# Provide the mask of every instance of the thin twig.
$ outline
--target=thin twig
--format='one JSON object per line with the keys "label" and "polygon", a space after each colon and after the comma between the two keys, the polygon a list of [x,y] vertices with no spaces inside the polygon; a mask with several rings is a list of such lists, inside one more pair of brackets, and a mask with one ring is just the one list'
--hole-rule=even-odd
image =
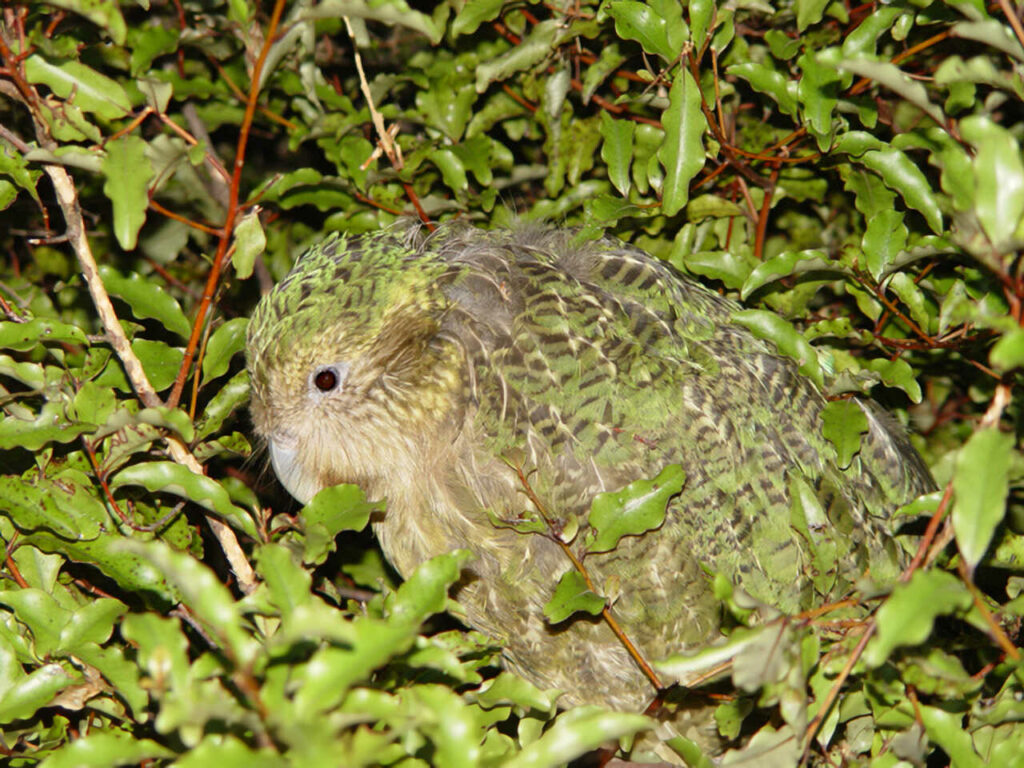
{"label": "thin twig", "polygon": [[[141,363],[133,351],[98,274],[98,268],[87,239],[77,195],[72,179],[63,166],[47,165],[46,170],[51,179],[64,216],[69,238],[110,343],[121,360],[130,382],[144,404],[150,407],[158,407],[162,404],[146,375]],[[232,529],[220,520],[208,514],[206,519],[219,543],[243,591],[247,593],[252,592],[258,584],[255,575]],[[164,437],[173,460],[187,467],[196,474],[204,474],[202,466],[183,443],[176,437],[169,435]]]}
{"label": "thin twig", "polygon": [[230,186],[228,206],[217,252],[214,258],[181,365],[168,399],[168,406],[175,407],[179,401],[196,353],[205,324],[206,316],[213,301],[222,271],[227,260],[228,250],[239,209],[238,201],[242,170],[245,162],[245,153],[258,99],[262,71],[271,47],[275,39],[278,25],[284,9],[285,0],[276,0],[260,54],[253,68],[249,95],[239,134]]}
{"label": "thin twig", "polygon": [[[551,534],[551,538],[556,542],[583,578],[589,590],[596,595],[600,594],[586,568],[569,545],[558,534],[556,525],[550,516],[546,507],[536,494],[521,466],[513,464],[512,465],[527,496],[544,520]],[[655,689],[656,693],[661,693],[665,688],[660,678],[618,623],[606,602],[601,611],[602,618]]]}

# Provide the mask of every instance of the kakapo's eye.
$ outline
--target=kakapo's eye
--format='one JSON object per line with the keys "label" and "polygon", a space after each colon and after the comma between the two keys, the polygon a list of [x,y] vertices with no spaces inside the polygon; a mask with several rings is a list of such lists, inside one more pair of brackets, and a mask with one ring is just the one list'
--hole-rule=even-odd
{"label": "kakapo's eye", "polygon": [[311,381],[314,387],[322,393],[328,393],[338,388],[343,382],[346,376],[348,368],[345,364],[336,364],[334,365],[322,366],[316,369],[312,374]]}

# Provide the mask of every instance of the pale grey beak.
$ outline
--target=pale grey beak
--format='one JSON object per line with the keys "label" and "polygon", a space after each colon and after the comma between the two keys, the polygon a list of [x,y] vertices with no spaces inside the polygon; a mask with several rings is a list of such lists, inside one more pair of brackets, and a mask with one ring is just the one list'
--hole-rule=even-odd
{"label": "pale grey beak", "polygon": [[315,479],[308,474],[297,459],[297,450],[293,447],[286,447],[282,445],[282,441],[271,438],[268,442],[269,451],[274,471],[279,480],[288,492],[301,503],[306,504],[316,493],[319,489]]}

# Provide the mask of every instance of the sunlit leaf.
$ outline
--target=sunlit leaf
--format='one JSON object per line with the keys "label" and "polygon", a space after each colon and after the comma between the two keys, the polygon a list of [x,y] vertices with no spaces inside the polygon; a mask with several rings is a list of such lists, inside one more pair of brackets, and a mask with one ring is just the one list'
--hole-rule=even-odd
{"label": "sunlit leaf", "polygon": [[593,500],[588,520],[596,535],[587,541],[587,551],[595,553],[614,549],[622,537],[639,535],[659,527],[664,522],[666,506],[671,498],[682,490],[685,482],[685,474],[679,465],[669,465],[657,476],[648,480],[638,480],[618,491],[598,494]]}

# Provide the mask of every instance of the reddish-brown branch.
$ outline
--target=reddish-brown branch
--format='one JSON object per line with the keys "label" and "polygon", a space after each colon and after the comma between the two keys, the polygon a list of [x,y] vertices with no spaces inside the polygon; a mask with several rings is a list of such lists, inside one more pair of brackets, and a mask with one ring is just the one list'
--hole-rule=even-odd
{"label": "reddish-brown branch", "polygon": [[154,198],[150,197],[149,204],[155,210],[166,217],[208,234],[218,237],[223,237],[223,230],[209,225],[203,224],[187,218],[168,209],[157,202]]}
{"label": "reddish-brown branch", "polygon": [[202,335],[208,311],[215,295],[220,276],[226,262],[231,238],[239,209],[238,203],[240,192],[241,175],[245,160],[245,153],[258,100],[261,76],[269,51],[275,39],[278,25],[285,6],[285,0],[276,0],[260,52],[251,74],[250,90],[242,123],[240,128],[229,192],[229,202],[218,248],[211,267],[181,366],[167,401],[169,407],[176,407],[179,401]]}
{"label": "reddish-brown branch", "polygon": [[764,247],[766,237],[768,220],[769,220],[772,199],[779,174],[779,169],[776,164],[771,171],[769,179],[770,184],[763,189],[764,196],[761,208],[758,215],[754,251],[754,256],[759,261],[763,259]]}
{"label": "reddish-brown branch", "polygon": [[[588,589],[596,595],[600,595],[585,566],[572,549],[570,545],[561,538],[559,527],[551,518],[545,505],[535,493],[524,470],[520,465],[512,464],[525,493],[544,521],[550,533],[550,538],[556,542],[584,580]],[[619,624],[606,603],[601,612],[602,618],[658,693],[662,692],[665,687],[656,672],[650,665]]]}
{"label": "reddish-brown branch", "polygon": [[355,194],[356,199],[369,205],[397,216],[401,216],[403,212],[399,209],[387,205],[379,202],[361,193],[357,192]]}
{"label": "reddish-brown branch", "polygon": [[5,548],[5,563],[8,571],[11,577],[20,588],[29,588],[30,585],[27,583],[13,559],[13,550],[12,546],[17,536],[17,532]]}

